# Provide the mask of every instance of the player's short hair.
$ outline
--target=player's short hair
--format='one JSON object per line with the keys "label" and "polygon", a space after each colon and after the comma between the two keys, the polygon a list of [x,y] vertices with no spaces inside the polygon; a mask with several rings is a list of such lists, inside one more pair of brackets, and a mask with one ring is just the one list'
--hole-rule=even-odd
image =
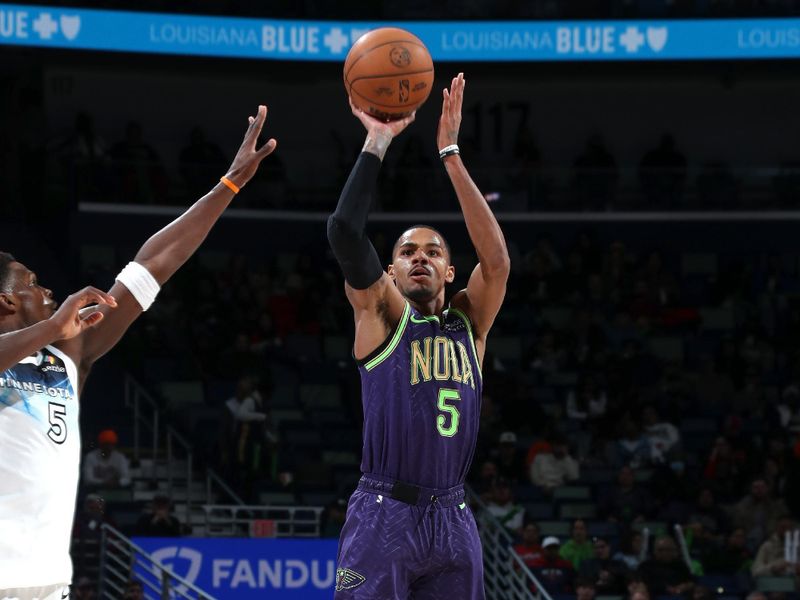
{"label": "player's short hair", "polygon": [[0,291],[6,290],[10,282],[10,264],[17,261],[11,254],[0,251]]}
{"label": "player's short hair", "polygon": [[424,228],[433,231],[441,240],[443,244],[449,261],[450,259],[451,261],[452,255],[450,247],[444,235],[436,228],[426,224],[414,224],[413,226],[407,227],[397,239],[392,250],[392,257],[396,252],[403,234],[413,229]]}

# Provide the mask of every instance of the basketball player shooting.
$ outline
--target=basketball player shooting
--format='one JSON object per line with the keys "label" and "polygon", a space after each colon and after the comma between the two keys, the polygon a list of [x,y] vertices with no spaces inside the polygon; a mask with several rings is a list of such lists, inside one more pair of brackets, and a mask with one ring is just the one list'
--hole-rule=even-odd
{"label": "basketball player shooting", "polygon": [[444,598],[484,599],[481,545],[472,513],[465,503],[464,481],[472,460],[478,432],[482,383],[481,368],[487,336],[504,298],[510,263],[502,231],[459,156],[457,144],[465,82],[461,73],[444,92],[437,137],[440,156],[459,200],[468,232],[479,259],[465,289],[456,293],[446,307],[444,287],[454,279],[450,248],[442,235],[432,227],[418,224],[405,231],[395,243],[388,272],[384,272],[376,252],[364,232],[381,164],[391,141],[413,121],[414,115],[392,122],[381,122],[352,105],[353,113],[367,129],[366,141],[328,223],[328,239],[345,276],[345,292],[354,310],[355,328],[354,354],[360,369],[364,415],[362,477],[350,501],[340,540],[335,598],[340,599],[440,600]]}
{"label": "basketball player shooting", "polygon": [[252,178],[262,160],[277,147],[274,138],[257,150],[256,143],[267,116],[266,106],[259,106],[257,116],[249,118],[249,127],[225,178],[177,219],[151,237],[118,276],[108,293],[89,286],[70,296],[59,306],[50,290],[40,284],[35,273],[6,253],[0,253],[0,600],[61,600],[68,597],[72,571],[69,549],[79,474],[80,446],[78,421],[78,398],[93,364],[114,346],[136,318],[151,305],[161,287],[196,250],[239,190]]}

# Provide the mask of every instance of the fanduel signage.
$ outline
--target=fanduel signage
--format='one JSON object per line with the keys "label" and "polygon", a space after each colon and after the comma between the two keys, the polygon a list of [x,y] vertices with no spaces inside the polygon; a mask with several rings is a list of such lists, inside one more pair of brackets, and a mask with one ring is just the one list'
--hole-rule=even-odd
{"label": "fanduel signage", "polygon": [[213,17],[0,4],[0,44],[112,51],[291,60],[342,61],[354,41],[371,29],[389,24],[409,29],[425,42],[435,61],[586,61],[764,59],[800,57],[800,19],[720,19],[653,21],[603,21],[411,22],[388,23],[273,20]]}
{"label": "fanduel signage", "polygon": [[[176,574],[219,600],[234,599],[315,600],[332,598],[336,580],[336,566],[337,540],[197,538],[134,538],[133,541],[158,562]],[[135,570],[138,577],[151,580],[153,575],[137,562]]]}

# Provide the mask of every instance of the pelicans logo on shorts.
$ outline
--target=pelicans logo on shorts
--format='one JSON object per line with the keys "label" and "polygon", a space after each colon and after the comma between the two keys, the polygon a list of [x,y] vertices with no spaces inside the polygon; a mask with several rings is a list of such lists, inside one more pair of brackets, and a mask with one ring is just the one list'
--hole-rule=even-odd
{"label": "pelicans logo on shorts", "polygon": [[357,587],[365,582],[366,578],[362,575],[356,572],[346,568],[337,568],[336,586],[335,591],[349,590]]}

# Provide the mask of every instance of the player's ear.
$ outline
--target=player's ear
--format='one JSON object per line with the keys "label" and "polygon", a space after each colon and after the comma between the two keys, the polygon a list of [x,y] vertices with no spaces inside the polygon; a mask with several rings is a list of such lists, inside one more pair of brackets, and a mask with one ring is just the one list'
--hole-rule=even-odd
{"label": "player's ear", "polygon": [[395,272],[394,274],[393,264],[389,264],[387,268],[387,273],[394,282],[396,279]]}
{"label": "player's ear", "polygon": [[5,293],[0,293],[0,316],[8,316],[16,313],[17,309],[16,304],[11,294]]}
{"label": "player's ear", "polygon": [[449,266],[448,266],[446,271],[445,278],[446,283],[451,283],[454,281],[455,275],[455,267],[451,265]]}

